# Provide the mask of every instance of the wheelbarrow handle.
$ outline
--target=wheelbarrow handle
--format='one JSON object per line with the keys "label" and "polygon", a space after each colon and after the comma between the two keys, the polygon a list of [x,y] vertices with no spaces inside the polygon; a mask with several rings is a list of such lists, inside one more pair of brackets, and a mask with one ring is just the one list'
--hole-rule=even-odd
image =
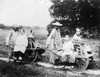
{"label": "wheelbarrow handle", "polygon": [[59,58],[61,58],[61,56],[55,53],[51,50],[47,48],[43,48],[46,50],[47,50],[55,55]]}

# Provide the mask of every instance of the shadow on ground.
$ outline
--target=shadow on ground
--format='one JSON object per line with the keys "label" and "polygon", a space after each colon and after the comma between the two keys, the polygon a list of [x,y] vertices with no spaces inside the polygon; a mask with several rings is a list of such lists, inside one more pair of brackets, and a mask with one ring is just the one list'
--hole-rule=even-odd
{"label": "shadow on ground", "polygon": [[37,76],[35,77],[39,76],[40,77],[39,75],[43,74],[35,68],[37,67],[35,67],[30,68],[29,66],[23,66],[25,65],[19,66],[11,63],[7,63],[3,61],[0,61],[0,77],[31,77],[35,76],[33,77]]}
{"label": "shadow on ground", "polygon": [[80,72],[73,72],[69,70],[58,70],[60,69],[56,70],[58,69],[48,68],[42,67],[38,65],[34,64],[31,64],[19,66],[11,63],[7,63],[3,61],[0,61],[0,77],[100,77],[99,71],[100,72],[99,70],[87,70]]}

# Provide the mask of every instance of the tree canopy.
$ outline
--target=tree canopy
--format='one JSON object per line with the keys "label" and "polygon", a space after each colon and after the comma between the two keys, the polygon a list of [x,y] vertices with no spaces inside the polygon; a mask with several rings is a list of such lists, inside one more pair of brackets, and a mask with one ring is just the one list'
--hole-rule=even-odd
{"label": "tree canopy", "polygon": [[[76,0],[78,1],[74,0],[50,0],[54,3],[53,4],[50,8],[49,10],[51,17],[53,17],[55,21],[57,21],[61,23],[65,28],[63,29],[69,28],[71,29],[75,29],[76,27],[80,27],[86,29],[90,29],[95,28],[100,29],[99,25],[100,27],[100,0]],[[66,32],[62,32],[63,34]],[[64,31],[66,30],[62,30]]]}

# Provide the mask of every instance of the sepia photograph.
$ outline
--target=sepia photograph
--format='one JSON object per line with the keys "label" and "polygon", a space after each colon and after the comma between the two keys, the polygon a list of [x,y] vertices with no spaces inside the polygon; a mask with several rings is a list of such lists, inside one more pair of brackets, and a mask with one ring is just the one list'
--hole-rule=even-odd
{"label": "sepia photograph", "polygon": [[0,0],[0,77],[100,77],[100,0]]}

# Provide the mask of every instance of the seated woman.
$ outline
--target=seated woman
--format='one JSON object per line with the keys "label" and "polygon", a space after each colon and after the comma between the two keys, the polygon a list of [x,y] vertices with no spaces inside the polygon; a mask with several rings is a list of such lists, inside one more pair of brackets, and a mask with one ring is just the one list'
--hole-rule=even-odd
{"label": "seated woman", "polygon": [[[41,48],[37,49],[39,46],[39,44],[38,39],[35,39],[34,36],[35,33],[34,30],[30,30],[30,34],[28,36],[28,44],[27,48],[25,52],[25,56],[30,57],[31,56],[33,52],[37,52],[41,50],[39,49]],[[42,53],[42,50],[41,51]]]}
{"label": "seated woman", "polygon": [[81,29],[77,28],[76,27],[76,32],[73,37],[72,40],[75,41],[82,41],[82,39],[81,36],[82,38],[81,33]]}
{"label": "seated woman", "polygon": [[38,39],[35,39],[34,36],[35,32],[32,30],[30,30],[30,34],[28,36],[28,44],[27,48],[31,48],[30,49],[38,47],[39,45]]}
{"label": "seated woman", "polygon": [[16,60],[22,60],[22,59],[24,56],[24,54],[26,50],[26,48],[28,44],[28,40],[26,34],[25,36],[25,32],[24,29],[20,29],[20,33],[16,40],[13,52],[13,58]]}
{"label": "seated woman", "polygon": [[34,42],[34,34],[35,34],[34,30],[30,30],[30,35],[29,33],[28,38],[31,38]]}
{"label": "seated woman", "polygon": [[[91,51],[91,47],[87,44],[85,43],[88,42],[83,39],[82,38],[82,33],[81,35],[82,32],[80,28],[76,28],[76,32],[72,39],[72,40],[74,44],[75,50],[76,52],[77,46],[79,49],[80,45],[83,47],[84,54],[87,55],[87,52],[92,53]],[[81,54],[82,54],[82,53],[81,52]]]}
{"label": "seated woman", "polygon": [[64,44],[63,45],[62,50],[57,53],[59,55],[63,58],[63,61],[65,59],[66,55],[68,55],[72,58],[74,59],[72,60],[75,60],[74,49],[72,41],[70,41],[70,39],[68,35],[66,35],[64,40],[65,40]]}

